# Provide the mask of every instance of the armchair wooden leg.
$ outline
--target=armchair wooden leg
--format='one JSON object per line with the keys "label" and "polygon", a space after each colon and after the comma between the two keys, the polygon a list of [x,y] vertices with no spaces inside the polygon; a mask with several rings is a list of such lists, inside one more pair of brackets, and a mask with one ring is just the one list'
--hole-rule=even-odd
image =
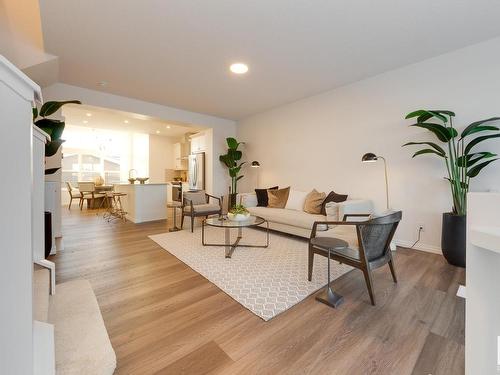
{"label": "armchair wooden leg", "polygon": [[184,212],[183,212],[181,216],[181,224],[180,228],[183,229],[184,217],[185,217]]}
{"label": "armchair wooden leg", "polygon": [[392,276],[394,283],[397,283],[397,279],[396,275],[395,268],[393,261],[393,259],[392,259],[388,262]]}
{"label": "armchair wooden leg", "polygon": [[311,281],[312,279],[313,268],[314,260],[314,253],[312,249],[310,247],[309,249],[308,267],[308,281]]}
{"label": "armchair wooden leg", "polygon": [[80,198],[80,202],[79,207],[80,205],[80,210],[84,209],[83,208],[84,200],[83,198]]}
{"label": "armchair wooden leg", "polygon": [[371,303],[374,307],[376,305],[375,298],[373,291],[373,282],[370,270],[368,269],[363,269],[363,271],[369,294],[371,302]]}
{"label": "armchair wooden leg", "polygon": [[68,205],[68,210],[72,209],[71,208],[71,206],[73,198],[70,198],[69,207]]}
{"label": "armchair wooden leg", "polygon": [[192,234],[194,230],[194,218],[195,218],[193,214],[191,217],[191,230]]}

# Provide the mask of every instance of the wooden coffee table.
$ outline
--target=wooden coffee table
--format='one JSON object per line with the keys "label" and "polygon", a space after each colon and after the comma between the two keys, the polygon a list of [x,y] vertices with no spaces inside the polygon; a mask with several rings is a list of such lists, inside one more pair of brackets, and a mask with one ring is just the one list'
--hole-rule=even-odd
{"label": "wooden coffee table", "polygon": [[[269,225],[268,221],[261,217],[251,215],[246,221],[232,221],[224,217],[215,217],[204,219],[202,223],[202,242],[203,246],[225,246],[225,257],[230,259],[236,247],[250,247],[267,248],[269,245]],[[241,244],[240,241],[243,236],[242,228],[254,227],[258,227],[266,223],[266,242],[264,245],[246,244]],[[209,243],[205,242],[205,226],[208,226],[224,229],[225,233],[225,243]],[[238,229],[238,235],[235,241],[231,243],[230,232],[231,229]]]}

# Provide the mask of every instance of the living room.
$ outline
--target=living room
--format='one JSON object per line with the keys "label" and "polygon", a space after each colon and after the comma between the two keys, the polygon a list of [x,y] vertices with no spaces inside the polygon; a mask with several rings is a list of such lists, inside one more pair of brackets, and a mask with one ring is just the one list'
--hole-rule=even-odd
{"label": "living room", "polygon": [[[2,248],[7,249],[0,294],[11,308],[1,312],[0,371],[11,374],[290,374],[470,374],[497,373],[500,324],[495,286],[500,280],[500,221],[497,217],[500,177],[500,111],[498,107],[500,28],[497,21],[500,5],[494,1],[468,2],[370,3],[265,1],[201,3],[195,1],[133,2],[6,0],[0,13],[0,94],[7,110],[0,116],[9,137],[1,142],[5,155],[19,162],[6,168],[4,186],[2,206],[12,215],[2,221]],[[83,162],[83,156],[92,155],[94,162]],[[195,138],[203,132],[203,147]]]}

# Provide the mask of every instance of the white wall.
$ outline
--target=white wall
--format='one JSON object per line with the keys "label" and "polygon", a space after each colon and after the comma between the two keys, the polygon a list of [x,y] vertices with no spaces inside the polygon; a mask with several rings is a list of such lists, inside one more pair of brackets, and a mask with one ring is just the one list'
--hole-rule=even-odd
{"label": "white wall", "polygon": [[[46,88],[43,91],[44,100],[61,100],[70,98],[80,100],[84,104],[147,115],[164,120],[175,122],[179,122],[185,125],[191,125],[207,127],[212,129],[213,135],[213,155],[207,163],[207,170],[212,170],[213,177],[212,186],[207,186],[208,192],[219,195],[226,193],[229,185],[229,180],[227,176],[227,172],[218,160],[218,156],[221,151],[224,152],[225,144],[225,137],[230,136],[235,136],[236,132],[236,125],[234,121],[203,114],[188,111],[120,96],[110,94],[99,91],[86,89],[61,83],[57,83]],[[208,163],[213,163],[209,167]]]}
{"label": "white wall", "polygon": [[174,169],[175,166],[174,161],[174,144],[180,140],[171,137],[156,135],[150,135],[149,140],[149,174],[150,182],[165,182],[165,169]]}
{"label": "white wall", "polygon": [[[451,201],[442,161],[431,156],[411,159],[413,149],[400,147],[404,142],[431,139],[424,131],[407,127],[411,122],[403,119],[408,112],[422,108],[450,109],[456,111],[458,126],[463,126],[473,121],[500,115],[500,38],[492,40],[370,78],[329,92],[292,103],[243,120],[238,123],[238,139],[247,143],[245,149],[248,161],[259,160],[262,166],[259,171],[261,184],[267,186],[278,184],[304,190],[315,188],[325,191],[334,190],[355,197],[372,198],[380,209],[385,205],[383,164],[363,164],[359,161],[364,153],[371,152],[387,157],[389,168],[391,207],[403,210],[403,220],[396,235],[398,240],[410,243],[415,240],[417,224],[426,225],[421,242],[423,248],[436,251],[440,250],[441,213],[451,209]],[[472,190],[500,189],[500,161],[484,170],[472,183]],[[500,141],[487,141],[476,149],[500,152]],[[255,170],[246,169],[247,177],[240,182],[249,190],[255,181]]]}

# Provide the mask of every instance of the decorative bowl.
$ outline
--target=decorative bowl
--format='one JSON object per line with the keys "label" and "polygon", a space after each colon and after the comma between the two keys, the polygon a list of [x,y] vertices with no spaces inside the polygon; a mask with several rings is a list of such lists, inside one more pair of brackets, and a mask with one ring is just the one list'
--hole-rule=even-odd
{"label": "decorative bowl", "polygon": [[128,178],[128,180],[130,184],[134,184],[136,180],[135,178]]}
{"label": "decorative bowl", "polygon": [[139,184],[144,184],[148,179],[149,181],[149,177],[137,177],[137,180],[141,183]]}
{"label": "decorative bowl", "polygon": [[249,216],[250,218],[250,213],[242,214],[241,213],[235,214],[229,212],[227,215],[228,219],[232,221],[243,221],[248,220]]}

